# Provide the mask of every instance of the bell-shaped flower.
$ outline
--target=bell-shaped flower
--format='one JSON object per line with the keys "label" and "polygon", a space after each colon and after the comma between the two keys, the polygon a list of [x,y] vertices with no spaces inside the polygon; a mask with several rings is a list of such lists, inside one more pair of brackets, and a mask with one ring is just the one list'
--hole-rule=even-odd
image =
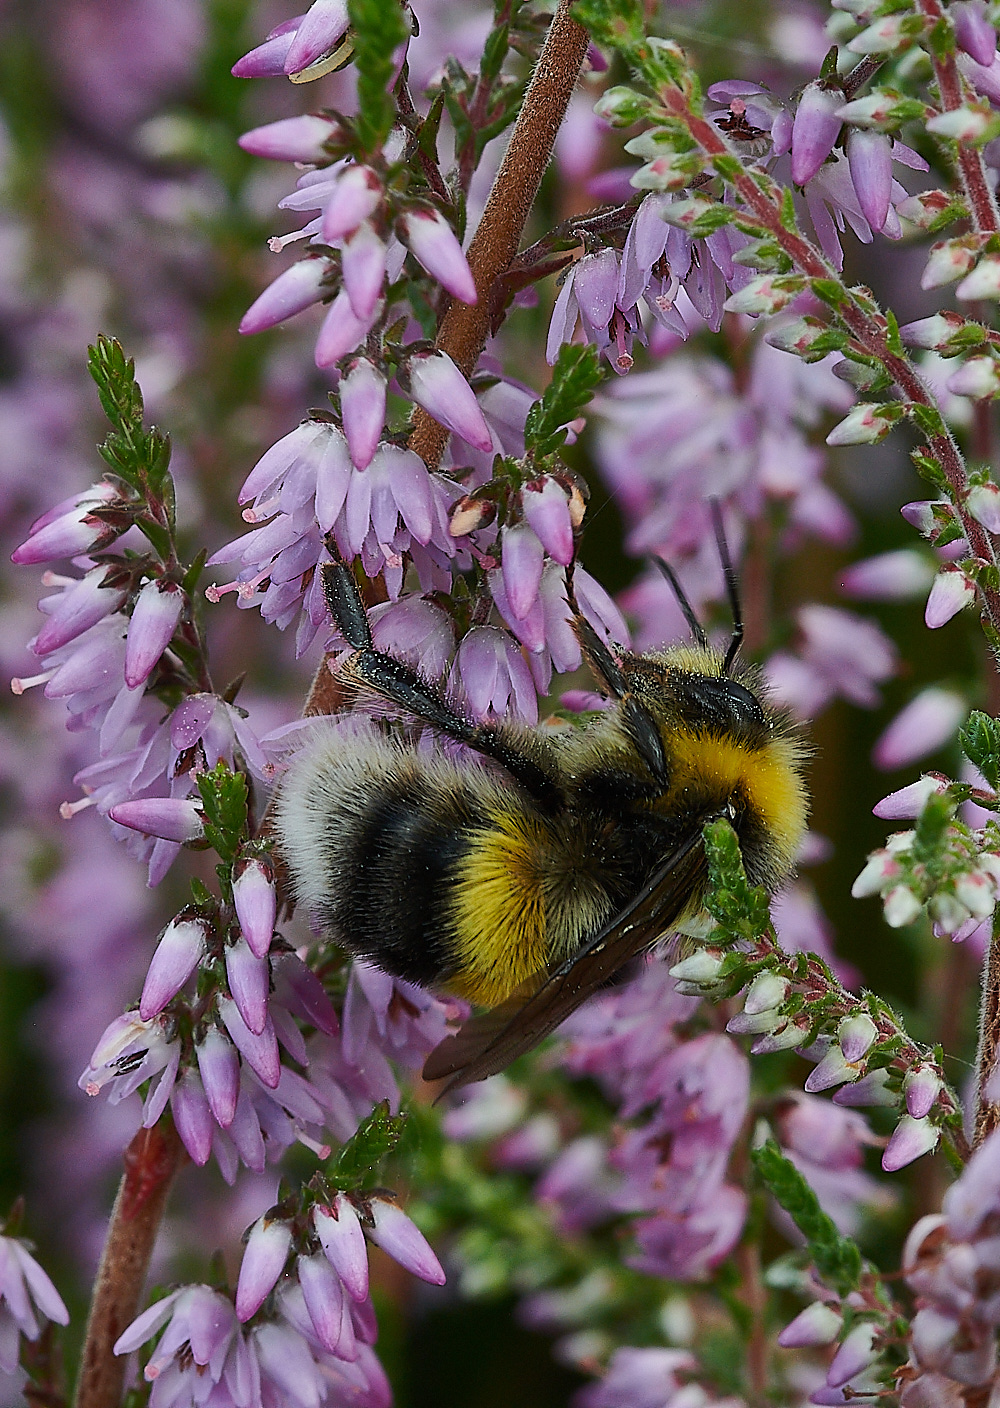
{"label": "bell-shaped flower", "polygon": [[204,834],[202,812],[199,804],[185,798],[148,797],[120,802],[110,808],[108,812],[110,819],[120,825],[143,834],[182,844],[202,839]]}
{"label": "bell-shaped flower", "polygon": [[189,1067],[181,1072],[171,1092],[170,1099],[171,1111],[176,1129],[192,1161],[199,1167],[205,1166],[211,1156],[213,1134],[215,1126],[211,1109],[198,1071]]}
{"label": "bell-shaped flower", "polygon": [[313,1327],[320,1342],[328,1352],[336,1354],[341,1345],[346,1306],[342,1281],[324,1254],[318,1253],[311,1256],[300,1256],[296,1263],[296,1274]]}
{"label": "bell-shaped flower", "polygon": [[361,163],[346,166],[337,176],[331,192],[323,207],[321,233],[325,242],[332,243],[349,237],[376,212],[384,196],[382,183],[373,169]]}
{"label": "bell-shaped flower", "polygon": [[377,317],[381,305],[377,302],[368,318],[359,318],[353,309],[347,290],[342,288],[331,304],[322,324],[317,338],[314,357],[317,367],[324,368],[332,366],[343,357],[356,350],[367,336]]}
{"label": "bell-shaped flower", "polygon": [[796,185],[803,186],[813,178],[833,149],[842,125],[838,112],[843,102],[843,92],[836,88],[827,88],[814,81],[804,89],[798,104],[793,122],[791,154],[792,178]]}
{"label": "bell-shaped flower", "polygon": [[92,515],[92,510],[106,505],[119,496],[111,485],[102,482],[65,501],[33,522],[29,537],[12,552],[10,560],[19,565],[31,565],[53,560],[73,557],[101,550],[113,541],[120,531]]}
{"label": "bell-shaped flower", "polygon": [[959,566],[952,564],[946,564],[937,572],[928,597],[925,610],[925,624],[932,629],[939,628],[975,600],[975,584]]}
{"label": "bell-shaped flower", "polygon": [[251,1032],[259,1036],[263,1031],[267,1020],[269,984],[269,967],[267,958],[255,956],[242,934],[235,943],[227,946],[225,956],[227,976],[230,992],[242,1018]]}
{"label": "bell-shaped flower", "polygon": [[238,331],[245,335],[266,330],[297,314],[318,301],[324,296],[328,265],[323,257],[309,257],[298,261],[276,278],[255,301],[243,316]]}
{"label": "bell-shaped flower", "polygon": [[240,1082],[240,1063],[235,1049],[230,1039],[213,1024],[204,1037],[194,1048],[204,1091],[213,1118],[224,1129],[231,1125],[236,1112]]}
{"label": "bell-shaped flower", "polygon": [[236,1318],[244,1322],[256,1313],[277,1282],[283,1270],[291,1244],[292,1232],[290,1225],[283,1220],[270,1218],[265,1214],[254,1225],[250,1232],[241,1264],[235,1299]]}
{"label": "bell-shaped flower", "polygon": [[243,1019],[234,1001],[228,998],[220,997],[218,1001],[219,1014],[234,1044],[246,1062],[269,1090],[277,1089],[281,1076],[280,1054],[273,1024],[269,1013],[261,1033],[253,1033]]}
{"label": "bell-shaped flower", "polygon": [[238,867],[233,883],[233,900],[242,933],[253,955],[260,959],[266,957],[273,935],[276,912],[276,892],[273,873],[270,866],[255,858],[244,862]]}
{"label": "bell-shaped flower", "polygon": [[953,24],[957,43],[977,63],[988,68],[993,64],[997,53],[997,37],[996,30],[987,17],[987,10],[984,0],[960,0],[949,6],[948,17]]}
{"label": "bell-shaped flower", "polygon": [[352,1299],[357,1302],[363,1302],[368,1294],[368,1257],[364,1234],[355,1208],[345,1194],[338,1192],[330,1208],[316,1203],[313,1209],[313,1223],[325,1255],[339,1276]]}
{"label": "bell-shaped flower", "polygon": [[11,1376],[18,1371],[20,1356],[20,1334],[32,1342],[38,1339],[41,1329],[35,1314],[35,1309],[52,1322],[62,1325],[68,1324],[69,1318],[67,1309],[47,1274],[19,1240],[4,1236],[0,1238],[0,1371]]}
{"label": "bell-shaped flower", "polygon": [[368,1237],[402,1266],[421,1279],[432,1284],[443,1285],[447,1278],[435,1254],[426,1239],[413,1222],[397,1204],[381,1197],[373,1197],[370,1204],[373,1225],[368,1231]]}
{"label": "bell-shaped flower", "polygon": [[173,637],[185,604],[185,593],[176,583],[151,580],[144,585],[138,595],[128,629],[124,671],[126,684],[133,690],[145,682]]}
{"label": "bell-shaped flower", "polygon": [[504,526],[501,535],[501,562],[504,590],[516,619],[523,620],[537,600],[544,564],[544,548],[535,532],[525,521],[511,526]]}
{"label": "bell-shaped flower", "polygon": [[350,452],[351,461],[357,469],[364,470],[370,463],[380,440],[385,421],[387,386],[385,375],[367,358],[359,357],[351,361],[342,377],[339,388],[344,432]]}
{"label": "bell-shaped flower", "polygon": [[462,302],[470,305],[477,303],[477,294],[472,274],[462,249],[450,225],[437,211],[424,207],[409,209],[397,221],[397,232],[399,237],[429,274],[440,282],[446,290]]}
{"label": "bell-shaped flower", "polygon": [[893,182],[891,139],[878,131],[855,128],[850,131],[847,142],[847,154],[852,182],[863,214],[873,230],[883,230],[888,215]]}
{"label": "bell-shaped flower", "polygon": [[353,312],[358,319],[365,321],[370,318],[382,293],[386,270],[387,247],[371,223],[366,220],[345,240],[342,250],[342,267],[343,281]]}
{"label": "bell-shaped flower", "polygon": [[341,132],[340,125],[331,118],[318,114],[304,114],[279,120],[247,131],[238,140],[238,145],[245,151],[255,156],[305,165],[317,165],[329,160],[326,154],[326,144]]}
{"label": "bell-shaped flower", "polygon": [[574,549],[573,528],[566,491],[558,481],[550,476],[545,476],[540,480],[531,481],[522,489],[521,498],[525,519],[538,537],[549,556],[559,564],[566,566],[572,561]]}
{"label": "bell-shaped flower", "polygon": [[206,950],[207,928],[205,921],[196,919],[175,919],[170,922],[163,931],[147,972],[140,1000],[139,1013],[141,1020],[147,1021],[159,1014],[187,981],[198,965]]}
{"label": "bell-shaped flower", "polygon": [[831,1307],[817,1300],[804,1309],[778,1334],[777,1343],[784,1348],[815,1347],[834,1343],[843,1324],[843,1316]]}
{"label": "bell-shaped flower", "polygon": [[485,452],[492,451],[493,439],[474,392],[465,377],[448,354],[441,351],[414,354],[408,365],[410,392],[416,402],[443,426],[459,435],[475,448]]}
{"label": "bell-shaped flower", "polygon": [[888,771],[903,767],[935,751],[952,737],[966,715],[967,705],[963,697],[950,690],[931,685],[919,693],[894,719],[876,742],[872,755],[877,768]]}
{"label": "bell-shaped flower", "polygon": [[62,590],[53,596],[44,598],[38,605],[48,618],[30,645],[34,654],[43,655],[64,646],[106,617],[118,611],[127,599],[127,591],[118,587],[102,585],[111,574],[106,564],[101,564],[87,572],[83,578],[55,578],[47,572],[43,579],[44,585],[58,585]]}

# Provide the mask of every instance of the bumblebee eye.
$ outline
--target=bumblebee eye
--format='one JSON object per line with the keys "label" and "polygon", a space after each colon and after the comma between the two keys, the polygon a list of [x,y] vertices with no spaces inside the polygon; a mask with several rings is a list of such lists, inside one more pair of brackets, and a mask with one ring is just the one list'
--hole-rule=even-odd
{"label": "bumblebee eye", "polygon": [[674,690],[682,712],[693,724],[725,729],[740,727],[755,732],[767,730],[767,720],[759,701],[753,693],[744,686],[724,676],[718,677],[689,673],[677,672],[673,679]]}
{"label": "bumblebee eye", "polygon": [[750,723],[760,726],[766,726],[766,720],[759,701],[747,688],[732,680],[725,679],[718,681],[734,718],[737,722]]}

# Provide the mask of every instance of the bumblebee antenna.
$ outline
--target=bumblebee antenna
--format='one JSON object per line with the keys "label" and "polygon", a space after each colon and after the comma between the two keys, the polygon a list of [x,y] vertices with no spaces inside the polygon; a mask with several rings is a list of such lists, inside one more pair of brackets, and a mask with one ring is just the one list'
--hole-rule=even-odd
{"label": "bumblebee antenna", "polygon": [[726,538],[720,501],[713,497],[709,502],[713,526],[723,572],[733,623],[733,632],[723,661],[723,673],[727,677],[743,643],[745,631],[737,577],[732,562]]}
{"label": "bumblebee antenna", "polygon": [[694,639],[702,648],[708,648],[709,643],[707,635],[702,625],[698,620],[690,603],[676,574],[667,562],[658,556],[654,556],[652,560],[656,563],[671,587]]}

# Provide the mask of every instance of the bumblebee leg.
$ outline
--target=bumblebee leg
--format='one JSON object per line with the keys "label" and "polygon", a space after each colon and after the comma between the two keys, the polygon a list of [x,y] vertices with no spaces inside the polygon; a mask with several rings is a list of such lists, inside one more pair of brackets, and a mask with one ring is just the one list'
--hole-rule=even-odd
{"label": "bumblebee leg", "polygon": [[446,735],[495,760],[536,799],[550,810],[562,804],[562,794],[555,780],[536,760],[517,748],[505,731],[470,721],[455,711],[437,690],[408,665],[374,648],[368,621],[354,578],[344,563],[336,562],[322,566],[324,591],[331,613],[354,652],[341,665],[339,674],[348,684],[375,692]]}

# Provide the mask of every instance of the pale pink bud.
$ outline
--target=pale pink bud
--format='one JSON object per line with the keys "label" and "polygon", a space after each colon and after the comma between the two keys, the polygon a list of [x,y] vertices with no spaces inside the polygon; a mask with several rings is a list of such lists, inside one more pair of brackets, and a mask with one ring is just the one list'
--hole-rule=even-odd
{"label": "pale pink bud", "polygon": [[322,1345],[329,1353],[335,1353],[340,1345],[344,1306],[343,1284],[324,1254],[318,1253],[310,1257],[299,1257],[296,1264],[296,1273],[313,1326]]}
{"label": "pale pink bud", "polygon": [[517,620],[524,620],[537,600],[544,564],[544,550],[537,536],[526,522],[505,527],[502,531],[502,575],[504,589],[512,612]]}
{"label": "pale pink bud", "polygon": [[857,1066],[847,1060],[840,1046],[835,1044],[831,1046],[822,1059],[808,1076],[803,1086],[807,1093],[814,1094],[845,1082],[854,1080],[861,1074]]}
{"label": "pale pink bud", "polygon": [[871,1018],[864,1013],[842,1020],[838,1028],[838,1042],[846,1060],[850,1063],[857,1063],[865,1055],[877,1038],[878,1030]]}
{"label": "pale pink bud", "polygon": [[265,158],[304,164],[319,164],[326,159],[325,146],[340,130],[339,125],[329,118],[313,114],[306,114],[283,119],[249,130],[238,139],[239,146],[250,154]]}
{"label": "pale pink bud", "polygon": [[833,1094],[833,1103],[847,1107],[882,1106],[890,1107],[898,1105],[899,1099],[898,1093],[888,1087],[890,1073],[884,1067],[867,1074],[851,1085],[843,1086]]}
{"label": "pale pink bud", "polygon": [[101,585],[107,574],[107,566],[101,565],[91,570],[75,584],[66,588],[57,598],[45,598],[40,605],[41,609],[50,610],[48,603],[55,602],[48,618],[30,647],[34,654],[43,655],[57,649],[75,638],[107,616],[119,610],[127,598],[127,591]]}
{"label": "pale pink bud", "polygon": [[889,54],[906,39],[902,15],[890,15],[880,19],[860,32],[848,42],[847,47],[852,52],[862,54]]}
{"label": "pale pink bud", "polygon": [[805,287],[799,278],[772,274],[765,274],[753,278],[726,299],[724,307],[728,312],[752,315],[777,313],[791,302]]}
{"label": "pale pink bud", "polygon": [[1000,488],[992,482],[975,486],[970,490],[966,500],[967,509],[989,532],[1000,533]]}
{"label": "pale pink bud", "polygon": [[920,901],[910,888],[901,884],[889,891],[885,898],[884,907],[884,916],[887,926],[897,928],[904,927],[915,921],[921,911]]}
{"label": "pale pink bud", "polygon": [[371,1200],[371,1209],[374,1225],[368,1232],[369,1237],[404,1268],[421,1279],[432,1284],[443,1285],[447,1278],[435,1254],[426,1239],[413,1222],[396,1204],[380,1197]]}
{"label": "pale pink bud", "polygon": [[297,26],[285,58],[284,72],[289,75],[299,74],[338,45],[349,25],[348,0],[314,0]]}
{"label": "pale pink bud", "polygon": [[906,345],[929,350],[940,350],[947,347],[952,337],[967,325],[967,320],[953,310],[942,310],[933,315],[900,326],[900,335]]}
{"label": "pale pink bud", "polygon": [[865,866],[853,883],[851,893],[854,898],[861,898],[882,892],[888,882],[900,873],[899,865],[887,850],[881,849],[871,854]]}
{"label": "pale pink bud", "polygon": [[209,1105],[198,1073],[193,1068],[186,1068],[181,1074],[171,1091],[170,1100],[172,1114],[177,1131],[190,1157],[195,1164],[202,1167],[208,1162],[212,1150],[213,1120]]}
{"label": "pale pink bud", "polygon": [[947,564],[938,571],[931,588],[925,608],[925,624],[932,629],[939,628],[975,599],[975,585],[957,565]]}
{"label": "pale pink bud", "polygon": [[810,1028],[809,1019],[800,1017],[793,1020],[779,1023],[773,1031],[764,1033],[756,1038],[751,1045],[751,1054],[756,1055],[791,1049],[805,1045],[808,1039]]}
{"label": "pale pink bud", "polygon": [[140,1018],[145,1021],[157,1016],[184,985],[198,966],[206,947],[207,925],[202,920],[173,920],[164,929],[150,963],[144,983],[139,1006]]}
{"label": "pale pink bud", "polygon": [[996,888],[991,878],[978,869],[957,876],[955,882],[955,899],[972,915],[979,919],[983,919],[991,915],[996,905]]}
{"label": "pale pink bud", "polygon": [[235,1308],[238,1319],[243,1322],[250,1318],[260,1307],[275,1285],[284,1268],[291,1242],[292,1234],[290,1226],[285,1221],[269,1220],[265,1215],[255,1223],[248,1238],[241,1265],[235,1299]]}
{"label": "pale pink bud", "polygon": [[181,844],[202,839],[204,834],[200,806],[191,800],[153,797],[118,803],[109,810],[110,819],[127,828]]}
{"label": "pale pink bud", "polygon": [[887,412],[886,408],[873,403],[860,403],[854,407],[843,420],[836,425],[826,438],[826,443],[831,446],[876,443],[885,437],[899,418],[898,414]]}
{"label": "pale pink bud", "polygon": [[153,580],[145,584],[138,595],[128,629],[124,671],[125,682],[130,689],[135,689],[146,681],[172,638],[185,604],[185,594],[176,583]]}
{"label": "pale pink bud", "polygon": [[936,505],[947,507],[943,501],[914,501],[903,506],[900,510],[901,516],[924,537],[931,537],[936,530],[937,526],[934,510]]}
{"label": "pale pink bud", "polygon": [[255,301],[243,316],[238,329],[241,334],[253,334],[273,327],[322,299],[325,291],[324,282],[327,272],[326,261],[321,258],[306,258],[298,261],[276,278]]}
{"label": "pale pink bud", "polygon": [[274,1028],[269,1014],[261,1034],[253,1033],[243,1019],[234,1001],[221,995],[218,1000],[219,1014],[234,1044],[247,1063],[268,1089],[274,1090],[279,1083],[281,1074],[280,1055]]}
{"label": "pale pink bud", "polygon": [[212,1115],[222,1128],[227,1128],[232,1123],[236,1109],[239,1091],[239,1061],[234,1047],[229,1039],[213,1025],[208,1030],[203,1040],[195,1046],[195,1052],[204,1090]]}
{"label": "pale pink bud", "polygon": [[791,152],[792,178],[796,185],[804,185],[815,176],[832,150],[841,128],[841,120],[837,114],[843,102],[843,91],[827,89],[814,82],[808,85],[803,92],[794,117]]}
{"label": "pale pink bud", "polygon": [[765,971],[758,974],[748,987],[744,1001],[744,1012],[750,1016],[780,1006],[788,996],[789,984],[786,979],[775,973]]}
{"label": "pale pink bud", "polygon": [[242,864],[233,882],[233,898],[242,933],[253,955],[259,959],[264,958],[269,949],[274,929],[276,910],[276,893],[271,868],[256,858]]}
{"label": "pale pink bud", "polygon": [[357,1213],[350,1201],[343,1193],[338,1193],[331,1208],[315,1204],[313,1210],[313,1222],[325,1255],[342,1280],[350,1296],[357,1302],[364,1301],[368,1293],[368,1264],[366,1243]]}
{"label": "pale pink bud", "polygon": [[552,559],[564,567],[572,561],[574,548],[572,523],[569,504],[566,493],[558,481],[548,476],[527,484],[522,491],[522,504],[525,518]]}
{"label": "pale pink bud", "polygon": [[351,235],[366,220],[376,212],[383,198],[383,188],[379,178],[372,168],[362,164],[347,166],[338,179],[333,193],[323,210],[321,231],[324,240],[329,244]]}
{"label": "pale pink bud", "polygon": [[993,300],[1000,299],[1000,256],[986,253],[955,289],[956,298],[965,301],[971,301],[980,299]]}
{"label": "pale pink bud", "polygon": [[930,1066],[918,1066],[909,1071],[903,1080],[903,1090],[908,1114],[918,1120],[926,1117],[933,1105],[941,1088],[941,1080]]}
{"label": "pale pink bud", "polygon": [[946,380],[947,389],[957,395],[961,395],[980,400],[992,398],[1000,391],[1000,365],[994,357],[987,355],[968,357]]}
{"label": "pale pink bud", "polygon": [[888,215],[892,184],[892,165],[891,142],[888,136],[877,131],[855,128],[850,131],[847,141],[847,152],[852,183],[864,216],[874,230],[883,230]]}
{"label": "pale pink bud", "polygon": [[459,300],[470,305],[477,303],[477,294],[472,274],[460,245],[450,226],[437,211],[421,208],[407,211],[397,223],[399,237],[425,269]]}
{"label": "pale pink bud", "polygon": [[342,254],[343,283],[355,315],[362,320],[369,319],[382,293],[386,270],[387,246],[369,221],[363,221],[343,245]]}
{"label": "pale pink bud", "polygon": [[918,780],[890,794],[875,805],[873,814],[882,819],[905,819],[919,817],[928,798],[933,795],[939,795],[948,789],[948,780],[936,774],[926,774]]}
{"label": "pale pink bud", "polygon": [[333,300],[321,326],[315,349],[315,362],[318,367],[325,368],[333,365],[342,357],[355,350],[365,339],[374,319],[359,319],[354,312],[346,290],[342,289]]}
{"label": "pale pink bud", "polygon": [[437,351],[417,354],[410,359],[408,369],[411,395],[416,402],[443,426],[459,435],[476,449],[488,453],[493,449],[492,437],[474,392],[465,377],[447,353]]}
{"label": "pale pink bud", "polygon": [[905,600],[919,594],[928,588],[934,576],[933,561],[917,549],[902,549],[877,555],[854,564],[843,573],[840,582],[841,590],[849,596],[860,599],[889,600]]}
{"label": "pale pink bud", "polygon": [[242,935],[237,942],[226,949],[226,968],[230,992],[245,1023],[253,1034],[259,1035],[263,1032],[267,1017],[267,1005],[269,985],[269,967],[266,957],[256,957]]}
{"label": "pale pink bud", "polygon": [[958,142],[977,142],[987,135],[991,135],[995,126],[995,116],[986,104],[982,107],[965,105],[939,113],[928,119],[925,125],[928,131]]}
{"label": "pale pink bud", "polygon": [[90,493],[83,502],[76,502],[71,510],[52,518],[43,515],[28,538],[11,553],[11,560],[18,565],[31,565],[63,558],[69,558],[99,550],[111,543],[117,535],[116,530],[107,524],[88,516],[98,503],[98,499]]}
{"label": "pale pink bud", "polygon": [[921,277],[921,286],[925,291],[963,278],[973,266],[979,250],[968,242],[959,238],[935,243],[930,249],[925,267]]}
{"label": "pale pink bud", "polygon": [[935,1148],[940,1138],[940,1129],[927,1118],[917,1119],[908,1114],[903,1116],[892,1135],[883,1155],[882,1166],[887,1173],[897,1171]]}
{"label": "pale pink bud", "polygon": [[873,1348],[877,1327],[869,1322],[861,1322],[851,1330],[839,1348],[827,1371],[827,1385],[836,1388],[843,1385],[873,1362],[876,1356]]}
{"label": "pale pink bud", "polygon": [[873,750],[873,759],[877,767],[887,771],[903,767],[935,751],[953,736],[968,709],[965,700],[952,691],[932,686],[920,692],[895,718],[877,741]]}
{"label": "pale pink bud", "polygon": [[836,1340],[843,1323],[843,1317],[831,1307],[817,1300],[800,1312],[778,1335],[777,1341],[780,1346],[787,1348],[812,1347],[831,1344]]}

